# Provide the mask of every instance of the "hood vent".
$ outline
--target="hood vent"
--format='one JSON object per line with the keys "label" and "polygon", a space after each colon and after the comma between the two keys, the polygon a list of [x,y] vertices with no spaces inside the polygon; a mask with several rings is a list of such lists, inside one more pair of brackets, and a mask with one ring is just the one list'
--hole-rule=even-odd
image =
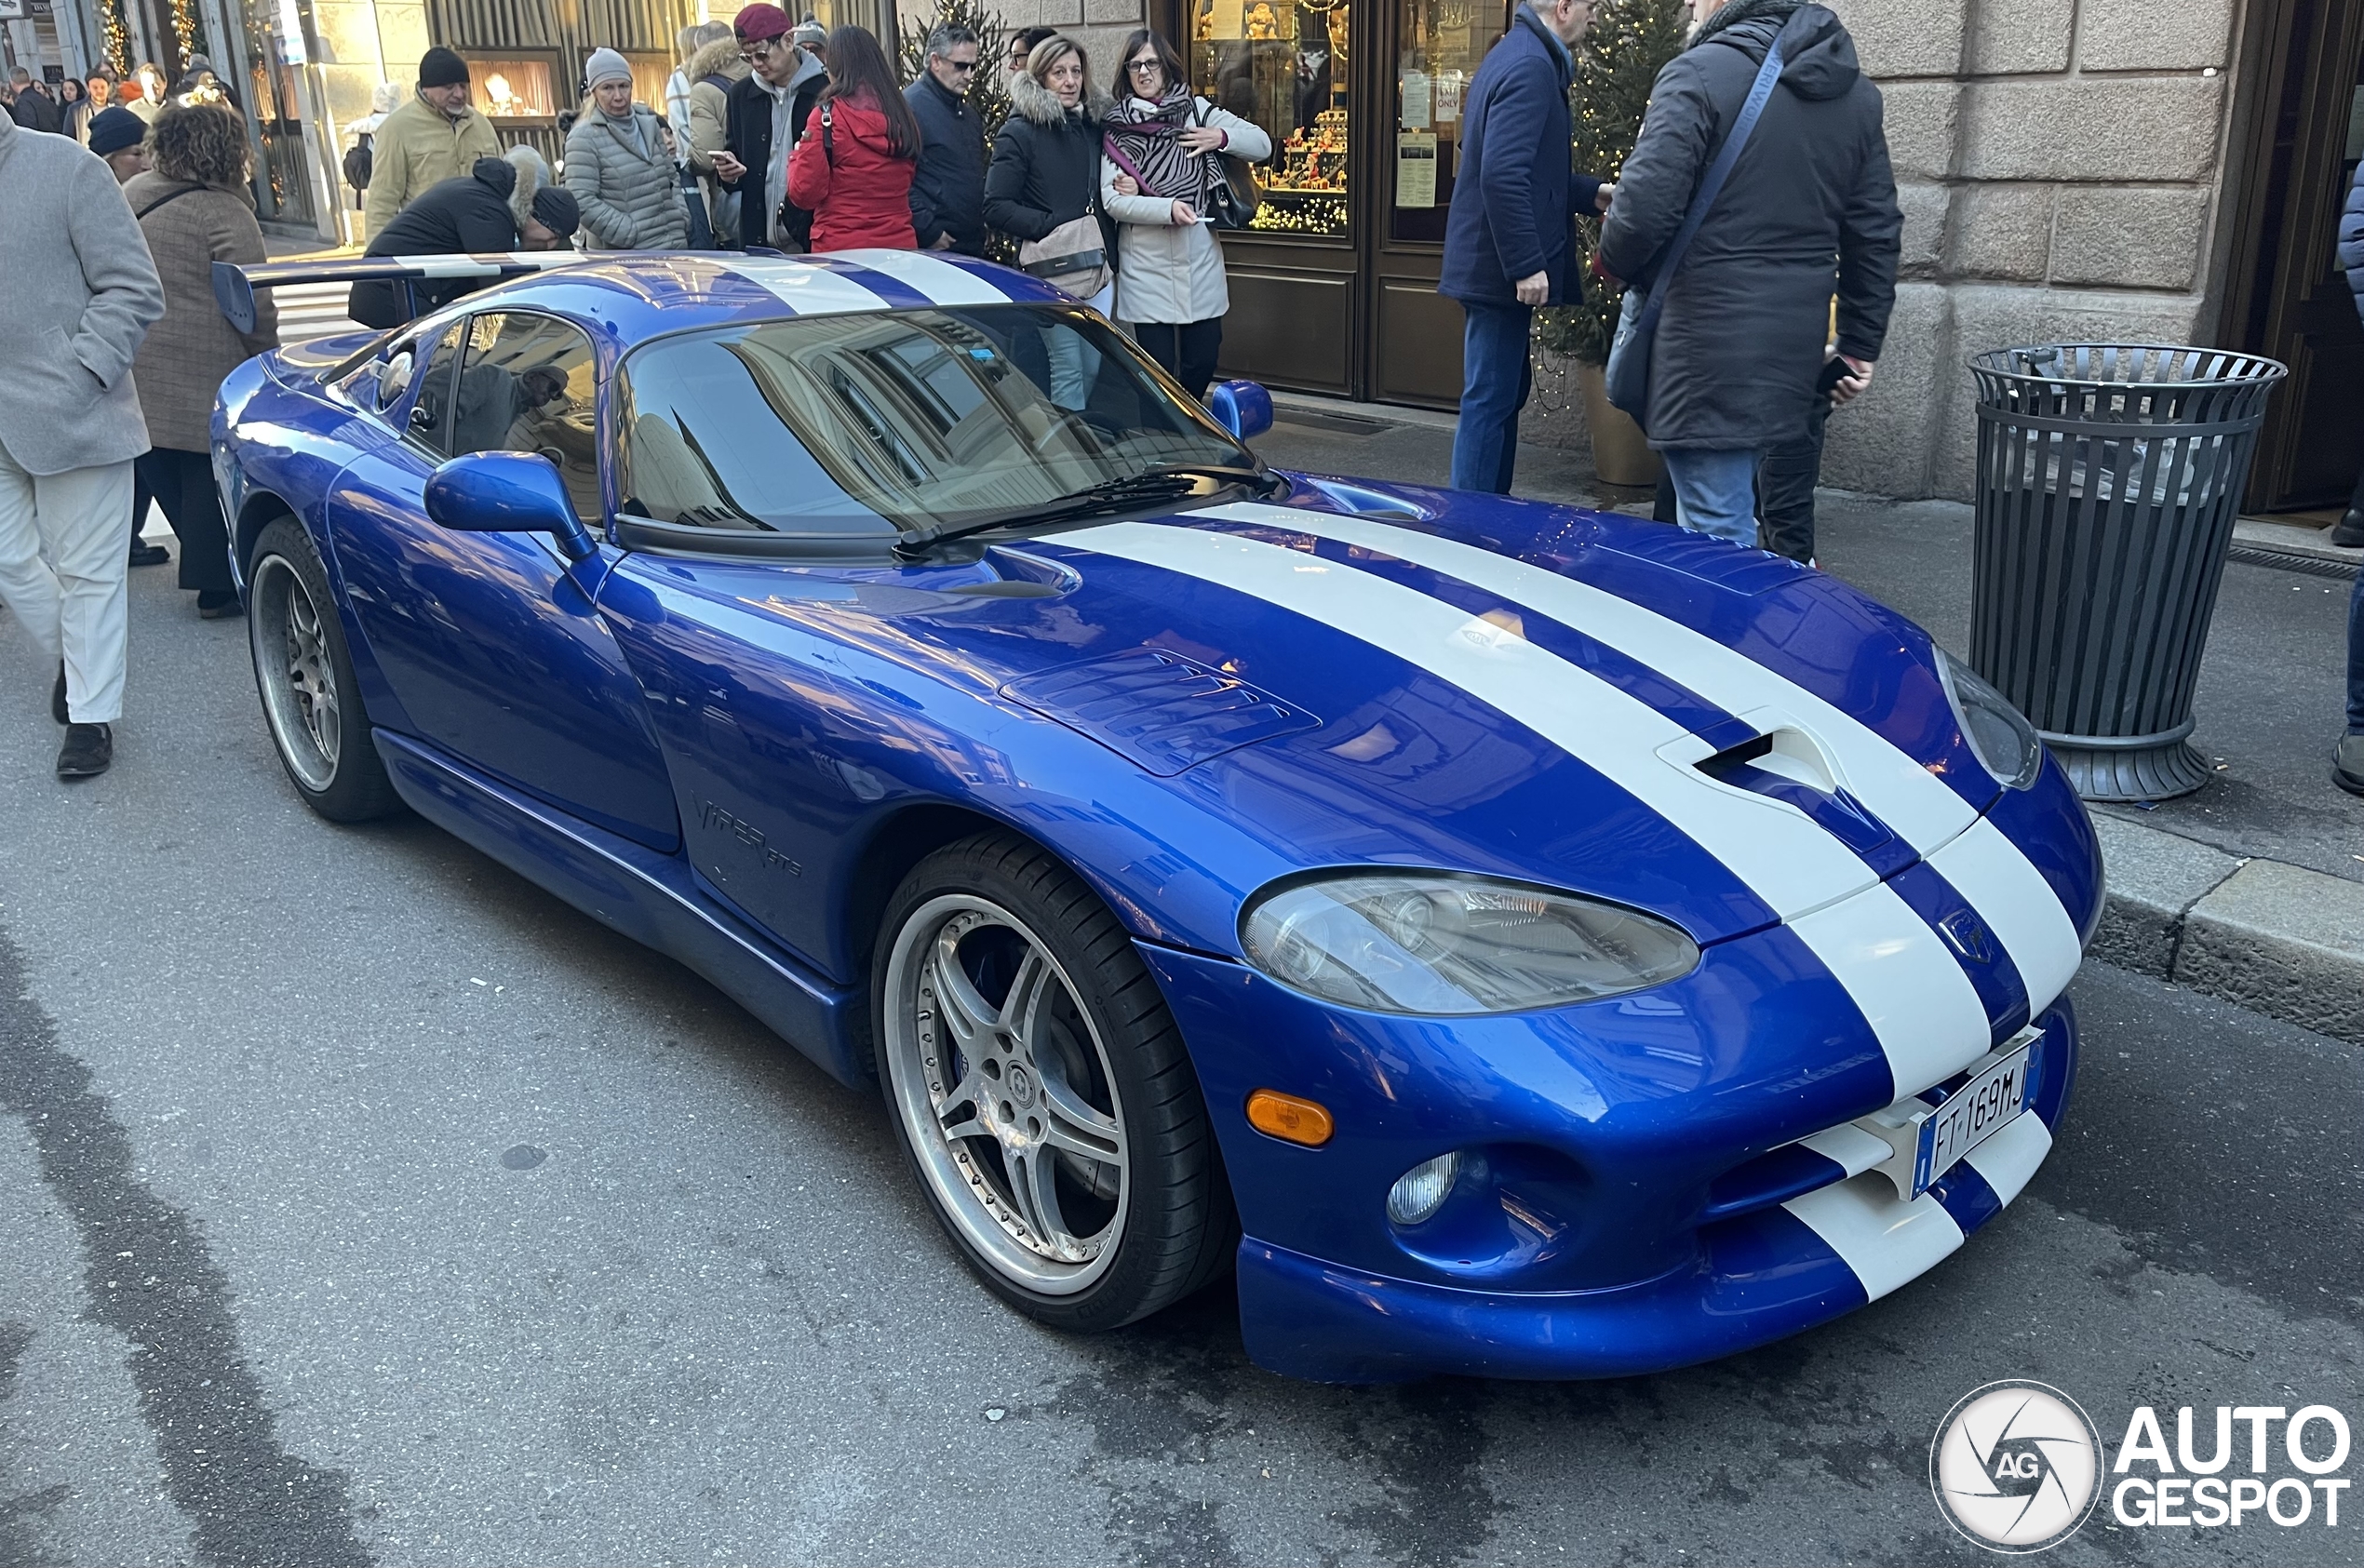
{"label": "hood vent", "polygon": [[1155,775],[1169,776],[1234,749],[1320,726],[1320,718],[1229,673],[1162,650],[1136,649],[1123,653],[1061,667],[1002,686],[1001,695],[1085,734]]}

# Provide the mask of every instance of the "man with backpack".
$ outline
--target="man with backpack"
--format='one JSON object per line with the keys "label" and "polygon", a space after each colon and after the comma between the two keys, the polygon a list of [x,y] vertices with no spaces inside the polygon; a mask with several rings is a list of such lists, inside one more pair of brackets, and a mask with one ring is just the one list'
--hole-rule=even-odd
{"label": "man with backpack", "polygon": [[373,136],[365,207],[366,238],[374,239],[405,206],[440,181],[465,175],[480,158],[501,156],[500,141],[489,120],[470,105],[470,68],[451,48],[430,47],[421,60],[416,94],[388,115]]}
{"label": "man with backpack", "polygon": [[[1756,540],[1754,481],[1762,452],[1806,440],[1816,397],[1844,403],[1869,384],[1892,310],[1901,224],[1876,87],[1860,71],[1850,36],[1831,9],[1801,0],[1732,0],[1714,13],[1659,75],[1634,151],[1625,163],[1601,239],[1600,260],[1606,272],[1645,292],[1663,280],[1662,309],[1650,344],[1644,424],[1650,445],[1663,453],[1684,527],[1745,544]],[[1757,117],[1679,256],[1668,256],[1719,153],[1737,132],[1768,55],[1778,45],[1781,60]],[[1836,359],[1827,363],[1823,347],[1836,294]]]}

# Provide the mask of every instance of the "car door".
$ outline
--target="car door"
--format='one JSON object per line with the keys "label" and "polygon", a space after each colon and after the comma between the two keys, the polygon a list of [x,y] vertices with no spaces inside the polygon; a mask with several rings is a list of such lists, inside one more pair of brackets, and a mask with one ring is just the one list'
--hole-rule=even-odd
{"label": "car door", "polygon": [[428,520],[423,504],[425,482],[441,461],[474,450],[540,449],[557,463],[594,531],[605,518],[597,460],[598,354],[589,337],[571,321],[533,311],[478,312],[423,336],[411,351],[421,369],[413,393],[386,406],[403,438],[355,462],[338,479],[329,499],[328,521],[356,620],[418,734],[463,761],[598,826],[670,853],[679,844],[678,817],[638,686],[588,591],[619,554],[611,548],[571,572],[550,541],[536,535],[448,531]]}

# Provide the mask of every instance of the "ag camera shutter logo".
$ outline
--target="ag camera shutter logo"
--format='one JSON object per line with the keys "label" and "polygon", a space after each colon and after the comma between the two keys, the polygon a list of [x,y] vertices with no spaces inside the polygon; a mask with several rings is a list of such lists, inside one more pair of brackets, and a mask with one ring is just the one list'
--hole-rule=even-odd
{"label": "ag camera shutter logo", "polygon": [[1999,1553],[2022,1554],[2045,1550],[2070,1537],[2089,1518],[2101,1494],[2102,1451],[2098,1431],[2076,1402],[2047,1384],[2008,1379],[1982,1386],[1962,1398],[1940,1425],[1930,1455],[1930,1482],[1939,1506],[1948,1521],[1975,1545]]}

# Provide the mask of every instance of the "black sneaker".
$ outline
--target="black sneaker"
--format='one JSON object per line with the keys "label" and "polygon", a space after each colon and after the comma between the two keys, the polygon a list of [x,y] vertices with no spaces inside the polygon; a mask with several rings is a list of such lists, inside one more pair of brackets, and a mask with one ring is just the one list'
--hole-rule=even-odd
{"label": "black sneaker", "polygon": [[171,560],[170,551],[163,545],[147,543],[135,539],[128,551],[128,565],[135,568],[166,564]]}
{"label": "black sneaker", "polygon": [[70,725],[56,767],[57,776],[63,781],[102,774],[111,767],[113,756],[111,725],[76,723]]}
{"label": "black sneaker", "polygon": [[2336,547],[2350,548],[2364,547],[2364,512],[2352,508],[2347,511],[2330,532],[2329,543]]}
{"label": "black sneaker", "polygon": [[2364,733],[2345,735],[2339,744],[2334,752],[2333,782],[2344,790],[2358,796],[2364,796]]}
{"label": "black sneaker", "polygon": [[54,721],[62,726],[70,724],[65,669],[61,662],[51,696],[51,711]]}

